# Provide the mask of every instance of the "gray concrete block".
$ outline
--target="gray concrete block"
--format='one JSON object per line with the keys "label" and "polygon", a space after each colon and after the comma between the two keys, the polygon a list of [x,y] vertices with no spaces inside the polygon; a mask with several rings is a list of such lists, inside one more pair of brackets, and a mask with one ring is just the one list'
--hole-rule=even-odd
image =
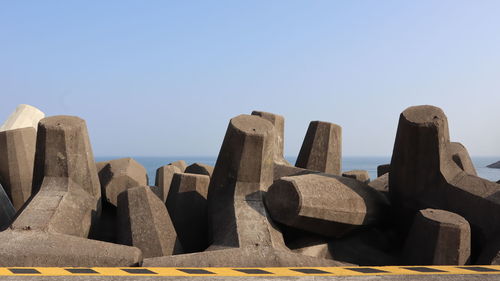
{"label": "gray concrete block", "polygon": [[24,128],[33,128],[37,131],[38,123],[41,119],[45,117],[44,113],[38,109],[32,106],[24,104],[19,104],[15,110],[8,118],[3,124],[0,128],[0,132],[4,131],[17,129]]}
{"label": "gray concrete block", "polygon": [[205,252],[166,257],[145,259],[143,266],[264,266],[271,266],[339,265],[336,261],[319,259],[293,253],[284,245],[283,237],[279,231],[273,224],[263,204],[263,194],[272,183],[273,179],[274,151],[275,144],[274,139],[275,130],[270,122],[256,116],[241,115],[231,119],[221,148],[210,184],[208,196],[209,220],[209,228],[212,244]]}
{"label": "gray concrete block", "polygon": [[99,171],[99,177],[101,185],[103,197],[108,203],[116,207],[117,205],[117,198],[119,194],[129,188],[148,185],[147,171],[142,165],[132,158],[122,158],[101,163],[97,163],[97,167],[102,167]]}
{"label": "gray concrete block", "polygon": [[193,163],[186,168],[185,173],[197,174],[204,175],[211,177],[212,174],[215,167],[201,163]]}
{"label": "gray concrete block", "polygon": [[179,167],[172,165],[169,164],[161,167],[156,170],[155,185],[159,187],[159,192],[161,192],[161,195],[163,202],[167,202],[166,201],[174,174],[177,173],[181,173],[181,169]]}
{"label": "gray concrete block", "polygon": [[183,247],[184,253],[200,252],[205,250],[208,246],[208,221],[207,198],[208,190],[210,179],[208,175],[202,175],[186,173],[176,173],[174,175],[167,199],[166,204],[168,210],[179,239]]}
{"label": "gray concrete block", "polygon": [[[460,166],[450,151],[456,151],[457,146],[450,143],[447,117],[441,109],[433,106],[411,106],[401,113],[391,162],[391,170],[389,178],[389,192],[392,204],[396,209],[395,214],[400,215],[399,223],[409,225],[414,213],[424,208],[436,208],[446,210],[462,216],[470,223],[474,233],[473,238],[480,252],[486,241],[497,235],[500,230],[500,222],[497,218],[500,214],[500,185],[478,177],[464,171],[467,165]],[[460,158],[463,165],[466,161],[465,150],[461,149],[463,154]]]}
{"label": "gray concrete block", "polygon": [[469,223],[462,217],[456,214],[444,210],[428,209],[419,211],[416,215],[405,245],[404,254],[405,262],[410,265],[463,265],[469,262],[471,250],[471,236]]}
{"label": "gray concrete block", "polygon": [[187,166],[186,162],[183,160],[180,160],[173,162],[168,165],[172,165],[175,166],[179,168],[181,172],[184,172],[186,170]]}
{"label": "gray concrete block", "polygon": [[377,167],[377,177],[380,177],[385,174],[390,172],[390,164],[383,164],[378,166]]}
{"label": "gray concrete block", "polygon": [[31,127],[22,128],[3,131],[0,132],[0,182],[4,187],[7,194],[11,200],[15,209],[19,210],[31,195],[32,190],[33,172],[35,154],[36,140],[36,130]]}
{"label": "gray concrete block", "polygon": [[266,195],[266,206],[273,219],[286,225],[321,235],[332,237],[340,237],[361,226],[369,225],[377,223],[382,219],[388,203],[382,195],[365,184],[354,179],[325,174],[307,174],[298,176],[284,177],[274,182],[269,189]]}
{"label": "gray concrete block", "polygon": [[119,231],[118,232],[118,243],[138,247],[142,252],[144,257],[154,257],[172,255],[181,251],[180,245],[178,245],[176,232],[170,218],[167,210],[163,202],[146,186],[141,186],[127,189],[118,196],[118,207],[117,211]]}
{"label": "gray concrete block", "polygon": [[140,250],[136,248],[66,235],[43,232],[44,231],[22,230],[14,231],[8,230],[0,233],[0,266],[5,267],[107,267],[121,266],[123,267],[140,265],[142,261],[142,255]]}
{"label": "gray concrete block", "polygon": [[274,152],[275,150],[274,161],[277,163],[285,165],[291,165],[284,157],[284,126],[285,120],[283,116],[277,114],[261,111],[253,111],[250,115],[258,116],[270,122],[274,126],[275,130],[275,147]]}
{"label": "gray concrete block", "polygon": [[341,175],[341,158],[342,160],[341,145],[342,140],[341,131],[341,127],[335,124],[319,121],[312,121],[309,126],[301,148],[295,165],[298,167],[330,174],[337,175]]}
{"label": "gray concrete block", "polygon": [[352,178],[367,184],[370,182],[370,178],[368,172],[365,170],[350,170],[352,171],[347,171],[342,173],[342,176],[345,177]]}

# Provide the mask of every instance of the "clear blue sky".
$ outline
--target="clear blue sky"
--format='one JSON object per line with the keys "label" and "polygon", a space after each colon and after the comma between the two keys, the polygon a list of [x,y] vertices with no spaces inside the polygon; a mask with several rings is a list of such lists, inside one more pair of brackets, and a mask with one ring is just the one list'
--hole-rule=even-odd
{"label": "clear blue sky", "polygon": [[452,139],[464,143],[472,155],[500,155],[500,1],[422,1],[272,1],[5,1],[0,1],[0,119],[5,120],[18,103],[27,103],[38,107],[48,115],[78,115],[87,121],[95,156],[217,156],[230,117],[256,109],[279,113],[286,117],[285,155],[297,155],[309,122],[314,119],[336,123],[343,127],[343,155],[391,155],[399,113],[410,105],[431,104],[442,107],[448,116]]}

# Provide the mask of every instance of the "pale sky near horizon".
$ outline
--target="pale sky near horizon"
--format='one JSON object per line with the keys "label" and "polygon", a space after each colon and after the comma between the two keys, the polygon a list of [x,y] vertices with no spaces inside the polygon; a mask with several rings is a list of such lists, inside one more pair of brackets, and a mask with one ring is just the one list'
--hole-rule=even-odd
{"label": "pale sky near horizon", "polygon": [[473,156],[500,156],[500,1],[421,0],[415,1],[84,1],[0,1],[0,123],[21,103],[34,105],[49,115],[76,115],[86,120],[95,156],[217,156],[230,117],[256,110],[274,112],[285,116],[285,155],[297,155],[310,120],[320,120],[336,123],[343,127],[343,154],[353,156],[389,156],[392,152],[399,114],[410,105],[429,104],[441,107],[447,113],[452,140],[462,142]]}

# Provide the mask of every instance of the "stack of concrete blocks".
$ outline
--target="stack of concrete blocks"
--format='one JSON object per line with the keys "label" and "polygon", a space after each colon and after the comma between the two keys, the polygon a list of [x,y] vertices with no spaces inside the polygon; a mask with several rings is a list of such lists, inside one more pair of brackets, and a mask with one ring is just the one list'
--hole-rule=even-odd
{"label": "stack of concrete blocks", "polygon": [[118,243],[125,245],[135,246],[141,250],[145,258],[164,256],[181,253],[182,249],[180,244],[177,240],[177,235],[164,203],[160,198],[158,198],[148,186],[141,186],[124,190],[118,197],[118,223],[119,227],[118,236]]}
{"label": "stack of concrete blocks", "polygon": [[0,128],[0,181],[11,201],[15,209],[19,210],[31,195],[34,159],[35,153],[36,138],[38,122],[44,117],[44,113],[32,106],[20,104]]}
{"label": "stack of concrete blocks", "polygon": [[100,215],[101,205],[101,195],[98,177],[85,123],[82,119],[70,116],[56,116],[43,119],[39,122],[33,181],[33,196],[17,217],[8,230],[0,233],[0,266],[127,266],[138,265],[142,258],[141,250],[135,248],[87,239],[93,220]]}
{"label": "stack of concrete blocks", "polygon": [[368,172],[365,170],[350,170],[352,171],[347,171],[342,173],[342,176],[345,177],[352,178],[367,184],[370,182],[370,178]]}
{"label": "stack of concrete blocks", "polygon": [[[425,208],[436,208],[454,213],[464,218],[471,226],[473,240],[472,245],[476,245],[476,252],[489,251],[495,246],[487,241],[494,241],[500,232],[500,222],[498,218],[500,214],[500,185],[496,183],[477,177],[465,147],[459,144],[450,142],[447,118],[441,109],[433,106],[424,105],[411,107],[401,113],[392,157],[389,178],[389,193],[396,214],[400,214],[399,222],[402,229],[408,229],[415,213]],[[449,247],[447,251],[456,252],[457,248]],[[492,261],[482,261],[487,263]]]}
{"label": "stack of concrete blocks", "polygon": [[285,246],[282,235],[270,219],[264,206],[263,194],[272,183],[273,179],[273,169],[276,143],[274,126],[270,122],[256,116],[246,115],[241,115],[231,119],[221,148],[210,184],[208,194],[209,233],[211,245],[205,252],[174,256],[145,259],[143,265],[148,266],[280,266],[306,266],[337,265],[342,264],[331,260],[319,259],[293,253]]}

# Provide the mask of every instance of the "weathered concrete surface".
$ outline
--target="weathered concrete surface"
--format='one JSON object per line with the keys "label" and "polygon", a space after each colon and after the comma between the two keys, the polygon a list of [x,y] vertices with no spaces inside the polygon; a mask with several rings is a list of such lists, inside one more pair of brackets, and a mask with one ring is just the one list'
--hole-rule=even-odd
{"label": "weathered concrete surface", "polygon": [[127,189],[118,196],[118,207],[117,212],[119,229],[118,234],[118,243],[138,247],[142,252],[144,257],[154,257],[170,255],[181,251],[180,245],[178,245],[176,232],[170,218],[167,210],[163,202],[146,186],[141,186]]}
{"label": "weathered concrete surface", "polygon": [[464,265],[469,261],[471,250],[471,236],[469,223],[462,217],[456,214],[447,211],[432,209],[426,209],[418,212],[415,218],[405,246],[404,257],[406,264],[413,265]]}
{"label": "weathered concrete surface", "polygon": [[451,155],[452,159],[462,170],[471,175],[477,176],[477,173],[472,161],[466,148],[461,143],[455,142],[450,142],[448,146],[447,145],[448,153]]}
{"label": "weathered concrete surface", "polygon": [[37,193],[33,196],[7,231],[0,233],[0,266],[102,266],[106,264],[110,266],[138,265],[142,258],[140,250],[128,247],[86,239],[88,235],[92,220],[97,216],[100,210],[100,193],[98,177],[84,121],[80,118],[67,116],[57,116],[42,119],[39,124],[35,162],[40,165],[35,166]]}
{"label": "weathered concrete surface", "polygon": [[361,226],[373,224],[379,222],[388,203],[380,193],[363,183],[353,179],[325,174],[307,174],[298,176],[284,177],[274,182],[269,189],[266,196],[266,206],[273,219],[283,224],[329,237],[340,237]]}
{"label": "weathered concrete surface", "polygon": [[144,259],[144,266],[275,266],[340,265],[334,261],[314,258],[293,253],[286,248],[281,233],[275,228],[264,207],[262,195],[273,181],[274,150],[275,146],[274,137],[275,131],[272,124],[260,117],[247,115],[241,115],[231,119],[221,148],[210,184],[208,197],[209,207],[209,228],[212,244],[206,252],[167,257]]}
{"label": "weathered concrete surface", "polygon": [[71,116],[53,116],[42,119],[39,123],[36,148],[34,173],[33,178],[33,194],[39,190],[45,177],[58,177],[69,178],[82,188],[86,192],[100,201],[101,193],[99,180],[86,126],[85,121],[77,117]]}
{"label": "weathered concrete surface", "polygon": [[212,173],[213,173],[214,167],[206,164],[200,163],[194,163],[190,165],[189,165],[184,172],[187,173],[205,175],[211,177]]}
{"label": "weathered concrete surface", "polygon": [[31,195],[32,190],[33,170],[36,142],[36,130],[31,127],[13,129],[0,132],[0,183],[4,186],[5,190],[12,202],[15,209],[19,210]]}
{"label": "weathered concrete surface", "polygon": [[174,174],[176,173],[180,173],[182,172],[180,168],[176,166],[172,165],[169,164],[161,167],[156,170],[155,185],[159,187],[161,193],[161,197],[164,203],[166,201]]}
{"label": "weathered concrete surface", "polygon": [[184,253],[202,252],[208,247],[208,205],[207,201],[208,189],[210,181],[210,177],[206,175],[193,174],[187,173],[176,173],[174,175],[167,199],[166,204],[168,210],[179,239],[183,247]]}
{"label": "weathered concrete surface", "polygon": [[172,165],[175,166],[179,168],[181,172],[184,172],[187,167],[187,165],[185,161],[183,160],[180,160],[173,162],[168,165]]}
{"label": "weathered concrete surface", "polygon": [[497,161],[497,162],[487,165],[488,168],[496,168],[500,169],[500,161]]}
{"label": "weathered concrete surface", "polygon": [[449,148],[450,144],[447,118],[441,109],[431,106],[415,106],[407,109],[401,113],[391,163],[391,171],[389,175],[389,192],[393,206],[397,208],[397,214],[401,214],[401,223],[410,221],[413,214],[419,210],[427,208],[437,208],[449,211],[463,216],[471,225],[473,233],[473,238],[480,251],[483,244],[494,236],[496,232],[500,231],[500,185],[467,173],[454,161]]}
{"label": "weathered concrete surface", "polygon": [[386,173],[381,176],[368,183],[369,186],[382,193],[388,195],[389,189],[389,173]]}
{"label": "weathered concrete surface", "polygon": [[342,176],[345,177],[352,178],[367,184],[370,182],[370,178],[368,172],[365,170],[350,170],[352,171],[347,171],[342,173]]}
{"label": "weathered concrete surface", "polygon": [[15,215],[16,211],[11,202],[9,198],[3,188],[1,184],[0,185],[0,231],[2,231],[10,225]]}
{"label": "weathered concrete surface", "polygon": [[8,130],[11,130],[23,128],[28,128],[26,127],[37,129],[38,123],[41,119],[45,117],[44,113],[38,109],[32,106],[24,104],[19,104],[16,109],[8,118],[3,124],[0,128],[0,132]]}
{"label": "weathered concrete surface", "polygon": [[29,230],[19,230],[13,231],[9,230],[0,233],[0,266],[22,266],[26,267],[35,266],[72,266],[76,267],[99,266],[138,266],[142,260],[141,251],[136,248],[66,235]]}
{"label": "weathered concrete surface", "polygon": [[273,180],[277,180],[283,177],[307,174],[312,174],[321,173],[319,172],[305,169],[296,167],[289,165],[274,163],[274,169],[273,167],[274,173]]}
{"label": "weathered concrete surface", "polygon": [[274,152],[275,150],[274,161],[277,163],[285,165],[291,165],[284,157],[284,125],[285,121],[283,116],[272,113],[261,111],[253,111],[250,115],[258,116],[270,122],[274,125],[275,131],[275,147]]}
{"label": "weathered concrete surface", "polygon": [[341,158],[342,160],[341,145],[342,140],[341,131],[341,127],[335,124],[319,121],[312,121],[309,126],[301,148],[296,162],[295,166],[302,168],[308,169],[335,175],[341,175]]}
{"label": "weathered concrete surface", "polygon": [[389,173],[390,169],[390,164],[385,164],[377,166],[377,177],[381,177],[383,175],[387,173]]}
{"label": "weathered concrete surface", "polygon": [[116,207],[117,205],[117,198],[119,194],[129,188],[140,186],[144,186],[148,184],[147,170],[142,165],[132,158],[122,158],[101,163],[97,163],[97,167],[102,166],[102,168],[99,172],[99,177],[103,196],[107,202]]}

